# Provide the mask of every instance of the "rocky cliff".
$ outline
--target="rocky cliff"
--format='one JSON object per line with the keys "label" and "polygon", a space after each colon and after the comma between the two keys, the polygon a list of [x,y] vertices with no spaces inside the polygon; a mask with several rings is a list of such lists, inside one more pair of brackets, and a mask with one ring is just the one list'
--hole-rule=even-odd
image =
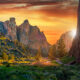
{"label": "rocky cliff", "polygon": [[60,40],[62,38],[64,41],[66,50],[69,51],[72,45],[73,38],[72,33],[72,31],[68,31],[70,32],[67,32],[61,35]]}
{"label": "rocky cliff", "polygon": [[26,20],[19,26],[16,25],[16,23],[15,18],[9,18],[11,19],[4,22],[0,22],[0,32],[6,34],[4,35],[13,41],[17,40],[25,45],[30,47],[31,49],[35,49],[36,50],[40,48],[42,49],[45,54],[46,56],[50,45],[49,44],[47,41],[47,40],[43,32],[41,32],[39,28],[36,26],[34,26],[30,25],[28,20]]}
{"label": "rocky cliff", "polygon": [[17,32],[17,28],[16,25],[15,18],[9,18],[11,19],[4,22],[4,27],[6,28],[7,32],[6,36],[10,38],[12,41],[17,40],[17,34],[16,36]]}

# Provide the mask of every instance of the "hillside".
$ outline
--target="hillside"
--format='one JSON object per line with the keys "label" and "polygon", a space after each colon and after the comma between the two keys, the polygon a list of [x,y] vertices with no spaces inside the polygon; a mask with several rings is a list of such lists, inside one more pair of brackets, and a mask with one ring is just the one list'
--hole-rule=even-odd
{"label": "hillside", "polygon": [[17,41],[12,41],[8,38],[7,38],[2,34],[0,34],[0,58],[1,56],[2,58],[4,53],[8,55],[9,56],[11,54],[13,54],[16,58],[25,57],[27,56],[28,52],[27,48],[23,45]]}

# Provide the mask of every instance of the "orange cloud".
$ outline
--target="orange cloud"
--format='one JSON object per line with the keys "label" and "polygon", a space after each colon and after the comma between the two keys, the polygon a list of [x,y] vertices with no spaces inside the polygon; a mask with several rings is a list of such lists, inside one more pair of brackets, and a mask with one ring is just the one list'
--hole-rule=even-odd
{"label": "orange cloud", "polygon": [[17,24],[19,25],[26,19],[28,19],[31,25],[36,25],[41,29],[39,30],[44,31],[45,34],[49,43],[52,44],[56,43],[56,42],[59,38],[61,35],[61,34],[65,32],[74,29],[72,28],[76,28],[77,24],[76,26],[77,20],[77,2],[76,4],[70,3],[72,2],[68,3],[54,3],[56,4],[48,2],[46,3],[38,2],[36,3],[29,3],[25,4],[27,3],[7,4],[9,3],[5,4],[1,4],[0,7],[0,20],[3,21],[7,20],[11,17],[15,17],[16,19]]}

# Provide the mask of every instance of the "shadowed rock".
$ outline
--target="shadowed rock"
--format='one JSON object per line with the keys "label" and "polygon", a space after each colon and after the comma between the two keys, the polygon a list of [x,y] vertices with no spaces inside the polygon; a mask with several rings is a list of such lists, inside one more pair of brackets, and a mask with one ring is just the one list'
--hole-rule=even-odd
{"label": "shadowed rock", "polygon": [[0,22],[0,33],[7,34],[7,29],[5,27],[3,22]]}
{"label": "shadowed rock", "polygon": [[76,62],[79,63],[80,63],[80,0],[79,1],[78,14],[78,20],[77,29],[77,33],[75,38],[72,44],[72,46],[69,53],[70,53],[70,56],[74,56],[76,58]]}

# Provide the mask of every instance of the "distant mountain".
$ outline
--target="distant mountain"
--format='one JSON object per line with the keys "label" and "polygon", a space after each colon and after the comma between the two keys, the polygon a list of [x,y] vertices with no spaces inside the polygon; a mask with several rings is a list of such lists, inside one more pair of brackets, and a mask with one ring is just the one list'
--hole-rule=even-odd
{"label": "distant mountain", "polygon": [[37,50],[40,48],[41,48],[44,54],[42,55],[47,56],[48,53],[47,53],[49,49],[50,45],[47,41],[47,40],[43,32],[41,32],[39,28],[36,26],[34,26],[30,25],[28,20],[26,20],[19,26],[16,25],[16,23],[15,18],[9,18],[11,19],[4,22],[0,22],[0,32],[4,34],[6,34],[4,35],[10,39],[10,40],[15,41],[17,40],[18,41],[26,46],[27,46],[32,49]]}
{"label": "distant mountain", "polygon": [[73,38],[72,33],[73,32],[69,31],[67,32],[62,34],[60,38],[61,40],[61,37],[64,41],[66,50],[69,51],[72,45]]}

